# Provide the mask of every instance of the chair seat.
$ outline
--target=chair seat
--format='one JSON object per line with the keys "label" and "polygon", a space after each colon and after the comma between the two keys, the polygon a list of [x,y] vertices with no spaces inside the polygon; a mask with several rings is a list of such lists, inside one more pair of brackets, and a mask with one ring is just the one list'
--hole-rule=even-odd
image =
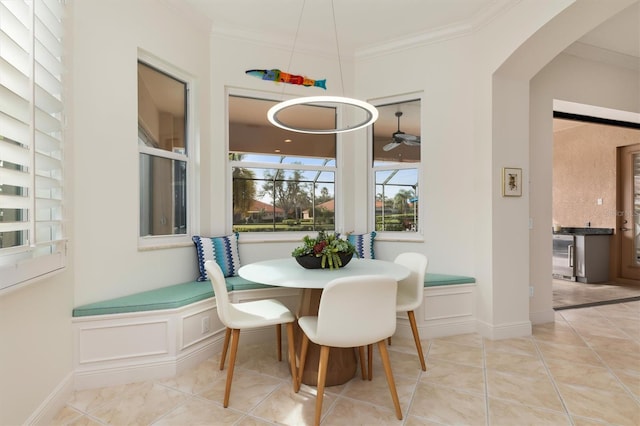
{"label": "chair seat", "polygon": [[222,270],[214,260],[207,260],[204,264],[207,275],[210,279],[215,293],[217,312],[220,320],[226,327],[224,340],[220,362],[220,371],[224,368],[227,351],[231,342],[231,351],[223,401],[223,407],[228,407],[241,329],[247,329],[270,326],[275,326],[277,339],[278,360],[282,360],[281,347],[281,325],[286,324],[287,331],[289,358],[293,387],[296,391],[297,379],[294,346],[294,328],[295,316],[286,306],[276,299],[268,299],[239,303],[231,303]]}
{"label": "chair seat", "polygon": [[417,301],[413,294],[409,294],[398,291],[396,305],[396,312],[404,312],[411,311],[419,307],[422,302],[419,298]]}
{"label": "chair seat", "polygon": [[[422,349],[414,311],[423,303],[424,297],[424,279],[428,264],[428,259],[424,254],[415,252],[399,253],[394,262],[403,265],[411,270],[410,276],[406,279],[398,283],[398,290],[396,300],[396,312],[406,312],[409,320],[422,370],[426,372],[426,365]],[[369,376],[371,380],[371,370]],[[391,343],[389,338],[389,344]]]}
{"label": "chair seat", "polygon": [[298,319],[298,324],[302,331],[308,336],[310,340],[319,344],[323,344],[317,341],[317,334],[318,316],[308,316],[304,317]]}
{"label": "chair seat", "polygon": [[[378,345],[386,376],[398,420],[402,420],[402,413],[392,372],[388,353],[384,340],[395,333],[396,323],[396,314],[395,310],[397,287],[397,282],[391,277],[368,275],[361,275],[334,279],[326,285],[320,299],[317,316],[306,316],[299,318],[298,323],[303,332],[300,353],[300,362],[294,391],[299,391],[310,341],[320,345],[320,355],[318,365],[318,374],[314,425],[319,426],[321,418],[325,384],[331,347],[360,347],[374,343]],[[364,357],[361,349],[361,363]]]}
{"label": "chair seat", "polygon": [[232,304],[229,311],[228,326],[231,328],[246,329],[286,323],[295,321],[295,317],[285,305],[274,299],[261,300]]}

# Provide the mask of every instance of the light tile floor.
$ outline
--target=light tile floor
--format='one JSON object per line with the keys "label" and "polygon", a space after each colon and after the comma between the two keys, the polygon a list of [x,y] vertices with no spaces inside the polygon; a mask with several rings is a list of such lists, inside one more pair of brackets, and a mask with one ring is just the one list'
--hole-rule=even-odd
{"label": "light tile floor", "polygon": [[[489,425],[493,426],[550,425],[640,425],[640,301],[557,311],[555,323],[534,326],[532,337],[493,341],[471,334],[422,341],[429,371],[421,372],[412,342],[394,338],[390,351],[393,371],[403,412],[403,421],[396,420],[380,359],[375,357],[373,382],[362,381],[359,375],[344,385],[327,388],[323,410],[322,425]],[[215,357],[173,378],[76,392],[53,421],[55,425],[261,425],[312,425],[315,399],[315,387],[304,386],[298,394],[293,393],[286,362],[277,363],[273,341],[263,345],[248,345],[240,348],[229,408],[225,409],[221,405],[226,375],[217,368],[219,358]]]}
{"label": "light tile floor", "polygon": [[568,307],[574,307],[632,298],[640,299],[640,285],[626,285],[613,282],[602,284],[598,284],[575,282],[565,280],[553,279],[552,283],[553,295],[553,305],[554,309],[564,309]]}

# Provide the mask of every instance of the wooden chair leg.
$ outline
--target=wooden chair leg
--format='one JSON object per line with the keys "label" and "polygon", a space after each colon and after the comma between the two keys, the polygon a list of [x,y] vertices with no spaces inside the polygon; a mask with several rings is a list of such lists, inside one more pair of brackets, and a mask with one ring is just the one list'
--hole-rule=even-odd
{"label": "wooden chair leg", "polygon": [[414,311],[409,311],[408,316],[410,323],[420,362],[421,364],[422,371],[426,371],[426,364],[425,362],[421,344],[414,313]]}
{"label": "wooden chair leg", "polygon": [[362,380],[366,380],[367,376],[366,374],[365,359],[365,353],[364,348],[365,347],[361,346],[358,349],[359,357],[361,368],[361,370]]}
{"label": "wooden chair leg", "polygon": [[395,383],[392,372],[388,352],[384,340],[380,340],[378,344],[388,384],[391,394],[395,408],[397,418],[402,421],[402,411],[400,405]]}
{"label": "wooden chair leg", "polygon": [[225,335],[221,357],[219,369],[223,371],[224,367],[225,361],[231,335],[231,330],[230,328],[226,328]]}
{"label": "wooden chair leg", "polygon": [[277,348],[277,358],[279,362],[282,361],[282,333],[281,324],[276,324],[276,328]]}
{"label": "wooden chair leg", "polygon": [[298,372],[296,380],[296,386],[294,390],[297,394],[301,386],[302,375],[303,375],[306,359],[308,349],[309,341],[308,337],[303,332],[302,339],[300,355],[300,362],[298,368]]}
{"label": "wooden chair leg", "polygon": [[295,361],[295,355],[294,332],[294,324],[294,322],[287,323],[288,352],[288,353],[292,378],[292,383],[294,391],[296,391],[297,379],[297,375]]}
{"label": "wooden chair leg", "polygon": [[319,426],[322,412],[322,408],[324,389],[325,385],[328,362],[330,347],[326,346],[321,346],[320,358],[319,362],[318,373],[317,394],[316,401],[315,414],[315,418],[314,425]]}
{"label": "wooden chair leg", "polygon": [[238,346],[239,341],[240,329],[233,329],[233,333],[231,345],[230,363],[229,365],[225,388],[225,392],[223,404],[224,407],[227,408],[229,403],[229,399],[230,393],[234,370],[237,352]]}
{"label": "wooden chair leg", "polygon": [[372,344],[369,344],[367,348],[368,350],[368,380],[370,381],[372,380],[373,362],[373,349]]}
{"label": "wooden chair leg", "polygon": [[391,340],[391,336],[387,338],[388,345],[391,346],[392,342]]}

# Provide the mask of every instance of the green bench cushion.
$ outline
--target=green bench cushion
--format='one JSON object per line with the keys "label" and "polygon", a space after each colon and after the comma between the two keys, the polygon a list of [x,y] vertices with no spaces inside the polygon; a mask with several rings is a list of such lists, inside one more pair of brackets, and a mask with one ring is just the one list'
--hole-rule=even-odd
{"label": "green bench cushion", "polygon": [[[178,308],[202,300],[210,298],[215,296],[210,281],[201,282],[192,281],[108,300],[80,306],[73,309],[73,317],[148,311]],[[442,286],[458,284],[475,283],[475,279],[471,277],[443,274],[427,273],[425,277],[425,287]],[[271,288],[272,286],[256,283],[237,276],[225,278],[228,291],[237,291],[267,288]]]}
{"label": "green bench cushion", "polygon": [[425,278],[425,287],[443,286],[450,285],[461,284],[476,283],[475,278],[466,276],[450,275],[446,274],[430,273],[426,273]]}
{"label": "green bench cushion", "polygon": [[77,307],[73,309],[73,317],[145,311],[168,309],[173,309],[215,296],[210,281],[201,282],[193,281],[156,289],[108,300],[89,304]]}

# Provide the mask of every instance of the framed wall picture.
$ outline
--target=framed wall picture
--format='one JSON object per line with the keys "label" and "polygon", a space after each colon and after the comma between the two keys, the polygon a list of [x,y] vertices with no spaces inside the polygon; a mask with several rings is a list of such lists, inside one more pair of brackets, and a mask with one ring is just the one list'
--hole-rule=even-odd
{"label": "framed wall picture", "polygon": [[522,168],[516,168],[504,167],[502,170],[502,193],[503,197],[518,197],[522,196]]}

